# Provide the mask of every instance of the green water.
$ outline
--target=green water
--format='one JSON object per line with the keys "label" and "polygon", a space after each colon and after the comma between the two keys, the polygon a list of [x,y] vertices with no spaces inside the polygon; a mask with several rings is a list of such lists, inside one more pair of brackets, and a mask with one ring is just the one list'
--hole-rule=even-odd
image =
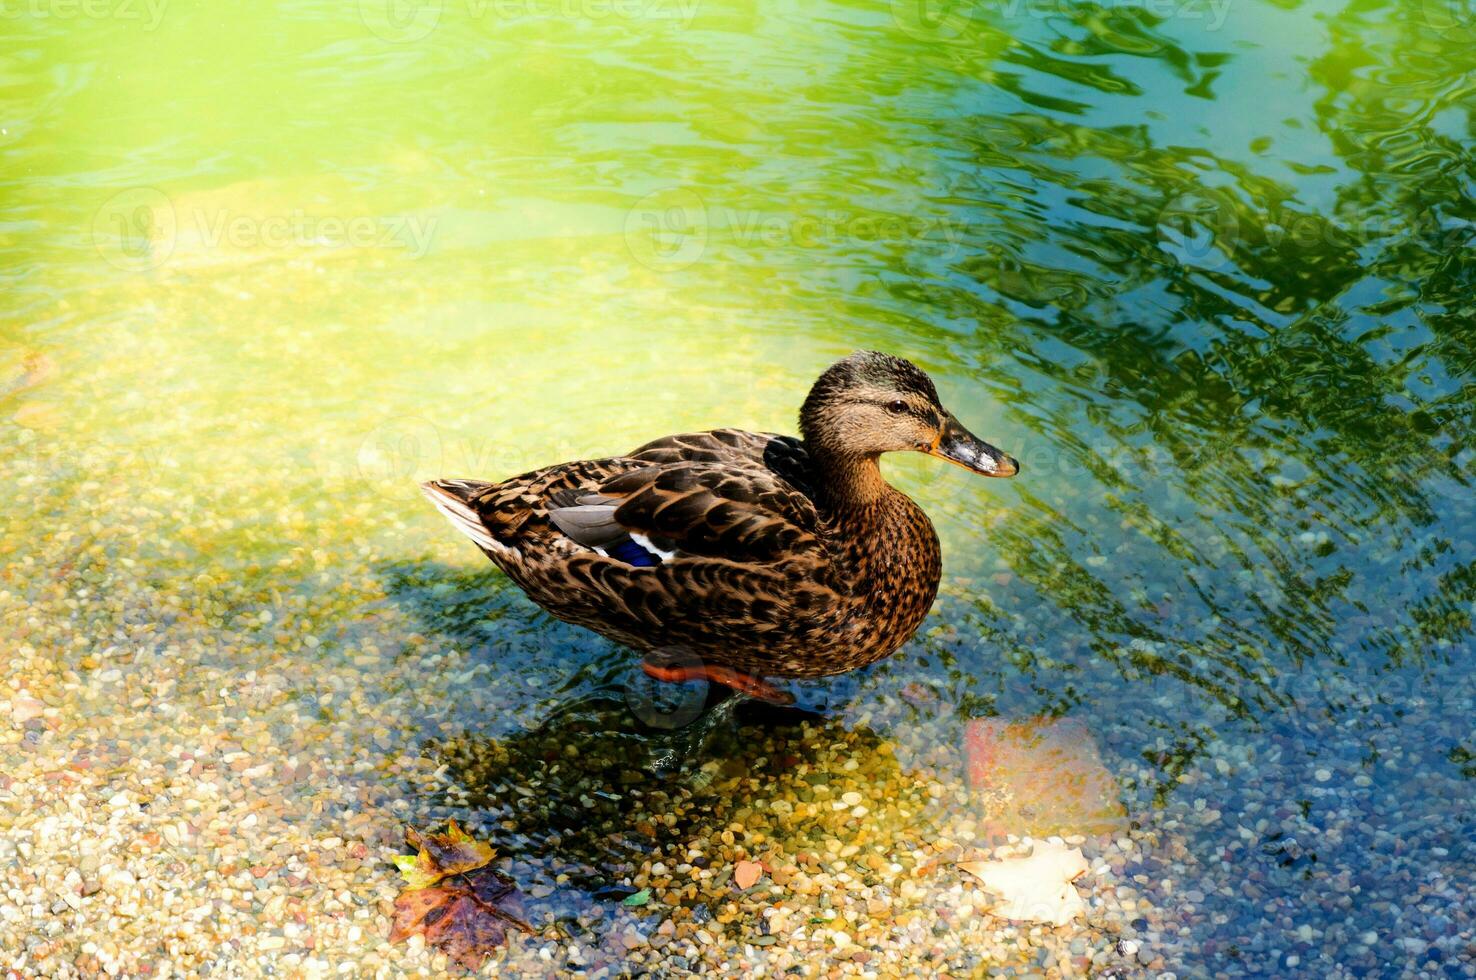
{"label": "green water", "polygon": [[[940,610],[902,655],[868,674],[805,687],[803,703],[848,711],[911,683],[934,686],[964,715],[1067,713],[1091,720],[1110,757],[1154,767],[1133,817],[1148,825],[1208,744],[1272,739],[1303,767],[1270,782],[1292,804],[1318,764],[1362,765],[1393,796],[1416,769],[1469,797],[1472,614],[1476,599],[1472,494],[1476,260],[1476,14],[1460,0],[920,3],[791,5],[687,0],[221,4],[30,1],[0,7],[1,458],[14,477],[3,506],[6,601],[53,602],[58,581],[101,645],[177,617],[257,638],[285,664],[341,655],[358,644],[470,646],[492,674],[538,677],[572,697],[630,666],[603,642],[550,622],[514,595],[412,490],[418,477],[500,477],[556,460],[617,452],[664,433],[724,424],[788,431],[807,385],[828,361],[860,346],[896,351],[926,367],[961,420],[1023,461],[1015,482],[983,481],[920,458],[892,461],[889,473],[935,517],[947,556]],[[1424,867],[1469,875],[1473,832],[1457,822]],[[1407,767],[1378,767],[1325,733],[1356,727],[1346,745],[1402,744]],[[122,607],[88,593],[86,572],[127,575],[136,587]],[[464,718],[466,730],[515,732],[528,722],[512,703],[503,718]],[[1223,785],[1227,810],[1257,783],[1252,773]],[[260,608],[286,609],[271,629],[251,627]]]}

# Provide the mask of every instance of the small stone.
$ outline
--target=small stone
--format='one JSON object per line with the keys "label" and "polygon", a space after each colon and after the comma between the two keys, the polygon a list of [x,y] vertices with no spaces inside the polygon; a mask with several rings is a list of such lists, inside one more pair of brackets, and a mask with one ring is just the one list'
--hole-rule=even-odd
{"label": "small stone", "polygon": [[136,878],[128,869],[116,868],[104,875],[104,883],[110,891],[120,891],[134,886],[138,883]]}
{"label": "small stone", "polygon": [[30,720],[40,718],[44,711],[45,707],[44,703],[36,699],[28,697],[20,697],[13,701],[11,707],[12,719],[18,725],[23,725]]}

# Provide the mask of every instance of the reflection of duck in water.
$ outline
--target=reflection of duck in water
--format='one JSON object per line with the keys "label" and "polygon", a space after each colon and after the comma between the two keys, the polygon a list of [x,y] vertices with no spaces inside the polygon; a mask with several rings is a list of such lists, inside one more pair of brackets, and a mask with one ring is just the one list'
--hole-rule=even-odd
{"label": "reflection of duck in water", "polygon": [[816,806],[798,835],[788,833],[775,813],[760,818],[755,799],[794,800],[814,795],[815,773],[826,773],[825,802],[854,790],[889,801],[876,809],[879,818],[892,804],[913,808],[911,823],[888,821],[910,833],[922,822],[932,770],[903,768],[895,744],[869,727],[747,701],[740,716],[749,729],[730,729],[715,760],[686,779],[653,781],[645,770],[652,739],[629,730],[625,702],[610,692],[567,702],[536,726],[491,739],[475,728],[429,743],[425,753],[447,767],[467,817],[499,826],[495,839],[500,854],[537,863],[549,862],[581,888],[597,891],[620,881],[654,860],[653,845],[664,845],[672,854],[684,854],[704,841],[719,842],[739,810],[750,808],[749,828],[765,832],[769,846],[803,849],[803,833],[822,826],[827,837],[842,834],[851,814],[833,809],[828,802]]}
{"label": "reflection of duck in water", "polygon": [[771,700],[784,697],[761,676],[812,677],[845,672],[890,655],[912,635],[931,606],[940,580],[940,544],[922,509],[882,479],[877,460],[885,452],[922,451],[988,476],[1013,476],[1017,461],[972,435],[942,407],[931,379],[909,361],[876,352],[858,352],[836,363],[819,377],[800,411],[801,438],[725,429],[666,437],[623,456],[558,464],[496,484],[469,480],[436,480],[422,485],[429,498],[533,599],[553,614],[645,652],[645,671],[660,680],[705,679]]}

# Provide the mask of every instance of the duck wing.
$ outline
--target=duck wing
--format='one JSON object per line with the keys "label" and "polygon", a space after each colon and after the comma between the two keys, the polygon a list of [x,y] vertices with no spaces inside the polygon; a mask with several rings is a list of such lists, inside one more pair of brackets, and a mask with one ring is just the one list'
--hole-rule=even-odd
{"label": "duck wing", "polygon": [[802,442],[797,438],[770,433],[759,433],[735,429],[720,429],[669,436],[647,443],[628,455],[631,459],[652,463],[708,462],[742,466],[760,465],[813,500],[814,492],[810,460]]}
{"label": "duck wing", "polygon": [[819,516],[807,491],[807,461],[797,440],[737,430],[720,430],[665,438],[642,447],[627,457],[633,468],[610,476],[592,488],[563,490],[548,497],[547,515],[563,534],[580,544],[638,567],[656,565],[682,557],[706,557],[742,563],[769,563],[819,547]]}
{"label": "duck wing", "polygon": [[[523,579],[530,594],[554,614],[646,651],[681,650],[724,664],[741,651],[779,653],[774,640],[798,643],[829,632],[842,607],[830,582],[832,559],[816,508],[809,497],[761,463],[730,461],[649,463],[611,477],[587,492],[556,496],[548,501],[547,517],[574,549]],[[757,661],[743,666],[739,669],[757,670]],[[767,647],[755,643],[771,637]]]}
{"label": "duck wing", "polygon": [[843,610],[831,579],[833,561],[824,524],[807,490],[807,462],[797,440],[733,429],[664,438],[622,457],[562,464],[496,484],[448,480],[426,483],[427,496],[536,602],[553,614],[641,650],[684,649],[752,672],[768,665],[793,672],[803,667],[795,653],[783,664],[754,661],[745,666],[734,657],[776,653],[826,634]]}

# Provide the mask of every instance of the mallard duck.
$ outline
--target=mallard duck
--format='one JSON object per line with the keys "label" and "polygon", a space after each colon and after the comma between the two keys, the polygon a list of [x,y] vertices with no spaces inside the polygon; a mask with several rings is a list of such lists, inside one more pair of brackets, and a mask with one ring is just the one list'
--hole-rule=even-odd
{"label": "mallard duck", "polygon": [[887,452],[920,451],[989,477],[1013,477],[1018,461],[974,436],[943,407],[930,377],[906,359],[863,350],[827,368],[811,388],[799,415],[800,438],[728,428],[663,437],[621,456],[557,464],[497,483],[463,479],[432,480],[421,485],[431,502],[537,603],[552,614],[642,652],[645,672],[662,681],[705,679],[772,702],[789,700],[764,677],[803,678],[841,673],[886,658],[908,640],[929,612],[941,578],[940,544],[930,520],[917,504],[883,480],[878,457]]}

